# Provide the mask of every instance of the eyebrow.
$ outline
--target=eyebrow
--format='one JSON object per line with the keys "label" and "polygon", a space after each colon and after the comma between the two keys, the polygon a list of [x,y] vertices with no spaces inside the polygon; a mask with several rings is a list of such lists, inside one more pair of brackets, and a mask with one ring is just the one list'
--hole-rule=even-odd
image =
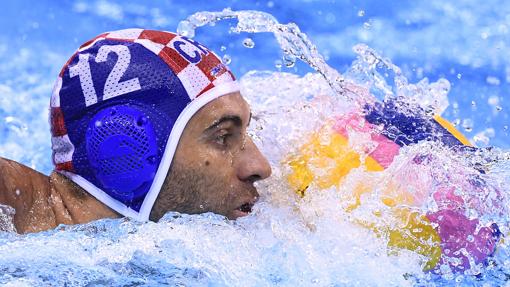
{"label": "eyebrow", "polygon": [[215,121],[208,127],[203,131],[206,132],[207,132],[212,130],[216,128],[221,124],[229,121],[234,123],[234,125],[239,127],[242,126],[242,120],[239,116],[235,115],[226,115]]}

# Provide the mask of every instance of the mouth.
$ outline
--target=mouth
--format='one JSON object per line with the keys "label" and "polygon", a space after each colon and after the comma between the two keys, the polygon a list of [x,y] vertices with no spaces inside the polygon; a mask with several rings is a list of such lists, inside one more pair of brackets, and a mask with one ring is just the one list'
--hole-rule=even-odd
{"label": "mouth", "polygon": [[255,201],[251,202],[250,200],[250,202],[246,202],[234,210],[233,211],[231,214],[230,219],[232,219],[234,220],[240,217],[243,217],[249,215],[252,211]]}
{"label": "mouth", "polygon": [[242,205],[238,208],[236,209],[238,210],[245,213],[251,213],[252,209],[254,205],[253,203],[248,203],[250,202],[246,203]]}

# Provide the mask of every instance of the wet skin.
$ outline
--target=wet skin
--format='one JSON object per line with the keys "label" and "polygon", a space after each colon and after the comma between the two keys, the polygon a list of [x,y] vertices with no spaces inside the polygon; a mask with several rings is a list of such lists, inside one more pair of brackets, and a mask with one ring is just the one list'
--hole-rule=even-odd
{"label": "wet skin", "polygon": [[182,135],[174,157],[171,170],[157,199],[150,216],[151,220],[157,220],[169,210],[192,214],[196,213],[211,212],[227,216],[230,220],[246,215],[251,211],[251,207],[257,200],[259,196],[253,182],[270,177],[271,169],[267,160],[261,153],[247,134],[247,130],[251,117],[249,106],[239,93],[233,93],[216,99],[199,110],[188,123]]}
{"label": "wet skin", "polygon": [[[150,215],[151,220],[157,220],[168,211],[176,211],[191,214],[195,213],[212,212],[226,216],[231,220],[248,214],[259,196],[253,184],[258,180],[266,178],[272,173],[269,164],[245,132],[251,117],[249,106],[239,93],[233,93],[219,98],[202,107],[187,124],[179,142],[170,171]],[[14,222],[19,233],[37,232],[53,228],[60,224],[80,224],[103,218],[115,218],[121,216],[97,200],[81,188],[60,174],[53,172],[49,177],[18,163],[0,158],[0,203],[14,207],[16,211]]]}

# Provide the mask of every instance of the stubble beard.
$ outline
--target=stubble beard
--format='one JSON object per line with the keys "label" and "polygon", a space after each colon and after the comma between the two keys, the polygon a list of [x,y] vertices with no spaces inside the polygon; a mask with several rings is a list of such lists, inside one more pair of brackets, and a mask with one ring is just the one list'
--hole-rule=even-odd
{"label": "stubble beard", "polygon": [[187,168],[176,162],[174,162],[168,175],[156,200],[149,217],[150,221],[158,221],[166,213],[170,211],[174,211],[182,213],[193,214],[202,213],[210,211],[222,214],[221,210],[215,210],[225,206],[226,197],[216,198],[213,203],[207,200],[208,193],[224,194],[225,190],[225,186],[219,182],[216,178],[196,169],[191,168]]}

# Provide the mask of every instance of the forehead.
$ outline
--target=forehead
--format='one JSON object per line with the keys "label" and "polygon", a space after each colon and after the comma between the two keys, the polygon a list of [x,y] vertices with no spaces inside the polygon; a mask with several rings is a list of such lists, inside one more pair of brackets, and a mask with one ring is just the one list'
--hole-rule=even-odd
{"label": "forehead", "polygon": [[190,124],[199,129],[204,129],[208,127],[211,123],[227,115],[232,116],[239,116],[244,122],[248,121],[249,117],[250,111],[249,105],[239,92],[226,95],[220,97],[212,101],[200,109],[193,117],[190,121]]}

